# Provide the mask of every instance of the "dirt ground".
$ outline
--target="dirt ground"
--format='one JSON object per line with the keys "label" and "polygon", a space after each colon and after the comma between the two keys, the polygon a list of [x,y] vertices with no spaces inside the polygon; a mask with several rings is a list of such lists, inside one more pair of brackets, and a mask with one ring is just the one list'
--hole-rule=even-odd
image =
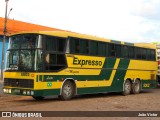
{"label": "dirt ground", "polygon": [[[20,96],[8,95],[1,93],[0,94],[0,111],[114,111],[160,111],[160,88],[158,88],[151,90],[143,91],[139,94],[132,94],[127,96],[123,96],[119,93],[110,93],[102,94],[84,95],[80,95],[73,98],[72,100],[68,101],[63,101],[59,100],[57,96],[51,97],[49,97],[43,100],[39,101],[34,100],[32,97],[24,96]],[[149,119],[156,119],[158,120],[160,118],[146,118]],[[73,117],[71,118],[64,118],[70,120],[74,119]],[[87,120],[97,119],[91,117]],[[122,119],[131,119],[126,117],[124,118],[120,118]],[[114,118],[115,120],[120,119],[118,118]],[[61,120],[60,116],[58,119]],[[102,117],[99,119],[103,119]],[[50,118],[46,118],[44,119],[48,119]],[[77,119],[81,119],[83,118],[79,118]],[[142,119],[144,118],[140,118],[138,119]],[[114,119],[113,118],[109,118],[112,119]]]}

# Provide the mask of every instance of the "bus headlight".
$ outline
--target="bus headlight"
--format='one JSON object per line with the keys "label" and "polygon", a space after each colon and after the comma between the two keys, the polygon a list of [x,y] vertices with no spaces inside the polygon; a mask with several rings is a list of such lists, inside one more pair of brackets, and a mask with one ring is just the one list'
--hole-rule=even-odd
{"label": "bus headlight", "polygon": [[30,95],[30,90],[27,90],[27,95]]}
{"label": "bus headlight", "polygon": [[11,89],[8,89],[8,93],[12,94],[11,93]]}
{"label": "bus headlight", "polygon": [[5,87],[3,90],[4,93],[7,93],[7,89]]}
{"label": "bus headlight", "polygon": [[4,88],[3,91],[5,93],[10,93],[10,95],[12,90],[7,88]]}
{"label": "bus headlight", "polygon": [[34,91],[31,91],[31,95],[34,95]]}
{"label": "bus headlight", "polygon": [[23,90],[23,94],[26,95],[26,90]]}

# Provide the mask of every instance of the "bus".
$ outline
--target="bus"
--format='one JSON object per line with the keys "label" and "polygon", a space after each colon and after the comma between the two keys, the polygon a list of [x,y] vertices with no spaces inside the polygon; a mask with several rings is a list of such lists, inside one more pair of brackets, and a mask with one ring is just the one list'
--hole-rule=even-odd
{"label": "bus", "polygon": [[68,100],[72,98],[76,95],[86,94],[90,94],[114,92],[118,92],[124,94],[122,95],[137,94],[142,90],[154,88],[156,87],[157,62],[156,53],[156,47],[153,45],[137,44],[101,38],[93,36],[70,32],[60,31],[38,31],[36,32],[23,32],[11,35],[9,39],[9,45],[7,55],[6,69],[4,73],[4,85],[3,92],[7,94],[30,96],[37,100],[40,100],[48,96],[56,95],[63,100]]}
{"label": "bus", "polygon": [[160,44],[157,44],[157,54],[158,64],[158,68],[157,81],[157,86],[160,87]]}

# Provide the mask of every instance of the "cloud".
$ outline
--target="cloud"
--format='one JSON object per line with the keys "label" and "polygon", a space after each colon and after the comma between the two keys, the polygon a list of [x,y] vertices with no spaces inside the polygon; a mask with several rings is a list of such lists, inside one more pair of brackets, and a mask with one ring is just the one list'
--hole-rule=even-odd
{"label": "cloud", "polygon": [[141,28],[145,31],[139,31],[140,36],[141,34],[141,39],[138,40],[141,41],[152,42],[157,41],[158,43],[160,35],[159,29],[160,25],[160,15],[159,17],[160,11],[160,1],[158,0],[140,0],[139,2],[135,2],[134,7],[135,5],[138,6],[133,9],[132,10],[131,14],[134,16],[138,17],[140,19],[139,23],[140,27],[138,28]]}
{"label": "cloud", "polygon": [[[88,34],[107,38],[112,39],[125,41],[130,42],[148,42],[157,41],[160,36],[159,30],[160,24],[160,15],[159,17],[160,11],[160,0],[9,0],[9,8],[14,8],[10,15],[10,18],[14,18],[15,20],[19,20],[27,22],[32,23],[68,30],[76,32]],[[4,9],[4,0],[0,0],[0,6],[2,2],[2,6],[0,8],[3,12],[0,12],[0,16],[3,16]]]}
{"label": "cloud", "polygon": [[137,5],[140,7],[136,7],[133,13],[134,14],[145,18],[148,19],[156,21],[159,21],[160,19],[160,15],[159,17],[160,11],[160,1],[158,0],[142,0],[141,4]]}

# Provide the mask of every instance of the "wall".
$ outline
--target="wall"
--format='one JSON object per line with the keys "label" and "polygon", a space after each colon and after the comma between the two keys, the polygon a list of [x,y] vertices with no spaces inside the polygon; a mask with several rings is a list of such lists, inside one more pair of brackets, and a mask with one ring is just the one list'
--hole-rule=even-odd
{"label": "wall", "polygon": [[[0,67],[1,67],[2,59],[2,53],[3,41],[3,37],[4,36],[0,35]],[[5,53],[7,52],[8,46],[8,36],[6,42],[5,46],[6,50],[5,48]],[[5,55],[5,62],[6,60],[6,54]],[[0,69],[1,69],[1,68],[0,68]]]}

